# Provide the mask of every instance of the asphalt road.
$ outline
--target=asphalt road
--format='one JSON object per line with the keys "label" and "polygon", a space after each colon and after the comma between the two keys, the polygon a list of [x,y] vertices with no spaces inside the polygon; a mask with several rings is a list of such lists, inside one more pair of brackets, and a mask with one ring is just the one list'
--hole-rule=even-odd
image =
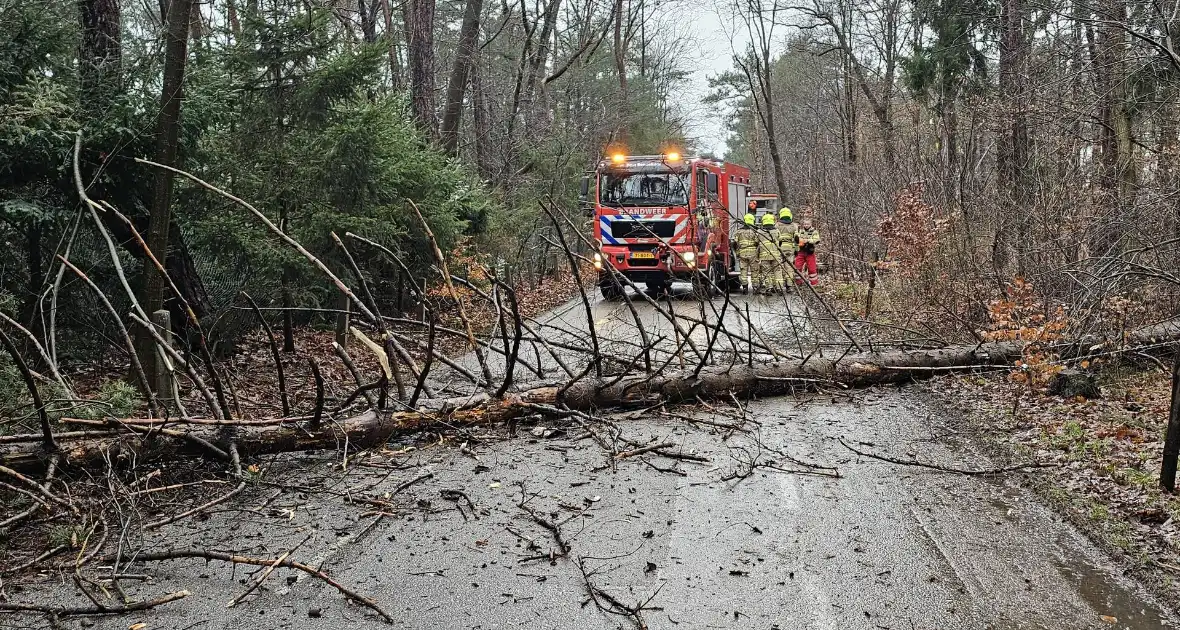
{"label": "asphalt road", "polygon": [[[577,374],[590,360],[593,345],[588,320],[592,320],[600,352],[610,360],[603,364],[608,374],[630,365],[643,367],[649,359],[654,369],[668,363],[675,367],[682,358],[689,363],[708,353],[713,361],[721,361],[736,351],[748,360],[752,350],[755,361],[772,360],[771,347],[782,356],[797,349],[797,340],[809,344],[824,332],[812,324],[814,314],[796,294],[764,296],[731,295],[728,306],[720,296],[708,303],[695,298],[688,283],[676,283],[667,295],[639,294],[627,288],[629,300],[604,300],[596,289],[589,292],[590,316],[580,298],[531,321],[530,327],[550,343],[523,342],[519,355],[525,363],[515,365],[514,380],[519,384],[570,377],[552,355],[557,354],[572,373]],[[440,391],[466,395],[475,388],[447,368],[438,368],[431,383]],[[485,358],[495,379],[500,381],[507,369],[503,352],[485,351]],[[474,352],[456,361],[471,374],[482,374]],[[504,348],[502,332],[494,331],[484,340],[498,348]],[[717,322],[724,310],[723,325],[718,329]],[[715,337],[712,354],[708,352],[709,343]],[[746,339],[754,339],[753,349]],[[651,347],[644,358],[644,347]]]}
{"label": "asphalt road", "polygon": [[[1056,517],[1011,476],[996,478],[949,474],[862,458],[841,444],[841,439],[859,450],[968,468],[990,467],[949,411],[929,406],[910,390],[892,388],[841,395],[750,401],[744,408],[752,434],[723,429],[738,411],[681,410],[682,418],[644,414],[615,418],[624,435],[639,444],[673,442],[677,451],[708,459],[702,463],[646,454],[615,461],[576,424],[555,432],[523,422],[514,438],[493,430],[458,444],[439,445],[434,437],[343,462],[338,454],[291,455],[264,462],[262,480],[237,502],[200,521],[187,520],[159,534],[137,534],[130,539],[150,547],[198,546],[272,558],[296,547],[292,557],[323,568],[343,584],[379,602],[400,628],[635,628],[639,620],[600,609],[589,596],[590,584],[606,609],[607,597],[640,610],[642,623],[655,628],[956,629],[1158,628],[1167,626],[1161,610],[1076,530]],[[185,559],[122,570],[151,576],[123,584],[134,599],[187,588],[190,597],[147,613],[86,620],[99,628],[284,628],[350,629],[387,627],[376,614],[347,600],[325,583],[286,569],[275,570],[263,587],[232,609],[225,604],[245,591],[257,568]],[[46,575],[46,583],[9,591],[10,599],[85,603],[64,576]],[[570,552],[562,557],[555,537],[520,506],[522,502],[549,523],[557,523]],[[0,627],[38,627],[37,619],[0,617]],[[345,504],[348,496],[388,500],[393,507]],[[616,304],[597,304],[595,313],[625,321]],[[398,487],[433,472],[399,493]]]}

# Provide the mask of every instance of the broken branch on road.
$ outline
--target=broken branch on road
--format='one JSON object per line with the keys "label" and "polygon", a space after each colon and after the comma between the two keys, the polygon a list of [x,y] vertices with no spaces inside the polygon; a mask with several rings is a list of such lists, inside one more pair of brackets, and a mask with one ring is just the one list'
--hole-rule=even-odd
{"label": "broken branch on road", "polygon": [[838,441],[847,449],[861,456],[898,465],[918,467],[932,470],[969,476],[987,476],[1033,469],[1053,468],[1060,467],[1060,464],[1054,463],[1033,462],[1003,467],[987,469],[966,469],[923,462],[912,459],[901,459],[872,453],[860,450],[852,446],[842,438]]}

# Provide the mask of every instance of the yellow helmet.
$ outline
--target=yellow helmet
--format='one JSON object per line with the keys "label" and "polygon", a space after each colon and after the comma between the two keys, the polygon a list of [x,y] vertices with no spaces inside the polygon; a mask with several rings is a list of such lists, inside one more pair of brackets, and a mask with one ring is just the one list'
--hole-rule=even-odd
{"label": "yellow helmet", "polygon": [[755,225],[755,218],[754,214],[750,213],[746,213],[743,218],[743,222],[747,225],[751,226]]}
{"label": "yellow helmet", "polygon": [[764,214],[762,218],[762,226],[773,226],[775,222],[775,217],[774,219],[773,213],[767,212],[769,213]]}
{"label": "yellow helmet", "polygon": [[789,208],[785,207],[780,210],[779,215],[779,219],[793,219],[792,211]]}

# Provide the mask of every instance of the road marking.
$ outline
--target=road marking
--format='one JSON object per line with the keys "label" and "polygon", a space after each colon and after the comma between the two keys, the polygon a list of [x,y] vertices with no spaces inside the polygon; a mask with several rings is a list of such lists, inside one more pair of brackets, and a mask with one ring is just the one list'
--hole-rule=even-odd
{"label": "road marking", "polygon": [[814,625],[808,627],[820,630],[836,630],[838,626],[832,611],[832,605],[827,592],[818,583],[819,575],[810,572],[801,575],[801,593],[803,602],[813,602],[811,619]]}
{"label": "road marking", "polygon": [[776,475],[781,489],[782,507],[790,512],[795,513],[799,512],[800,504],[800,490],[796,478],[792,475],[786,474]]}

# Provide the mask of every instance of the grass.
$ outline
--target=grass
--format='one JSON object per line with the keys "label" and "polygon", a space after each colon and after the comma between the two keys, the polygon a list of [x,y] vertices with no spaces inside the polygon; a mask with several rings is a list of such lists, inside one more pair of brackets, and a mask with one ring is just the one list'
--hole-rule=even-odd
{"label": "grass", "polygon": [[55,525],[48,530],[48,542],[50,548],[55,548],[59,546],[65,546],[69,547],[75,545],[79,535],[79,531],[76,527],[69,525]]}

